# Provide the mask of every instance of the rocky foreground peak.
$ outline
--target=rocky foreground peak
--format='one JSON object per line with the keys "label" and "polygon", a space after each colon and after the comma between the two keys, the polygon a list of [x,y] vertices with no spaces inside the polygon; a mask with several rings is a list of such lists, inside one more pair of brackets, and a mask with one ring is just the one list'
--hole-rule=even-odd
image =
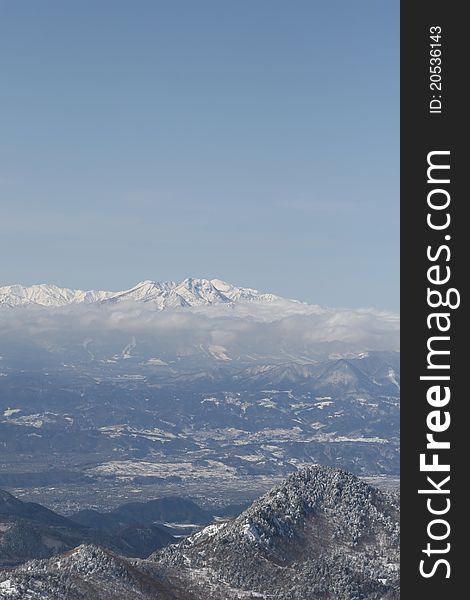
{"label": "rocky foreground peak", "polygon": [[[214,599],[238,597],[232,590],[251,591],[281,600],[331,599],[337,600],[398,598],[399,505],[397,496],[376,489],[345,471],[318,466],[312,466],[293,474],[284,482],[253,503],[249,508],[233,521],[212,525],[175,546],[170,546],[150,557],[166,566],[169,573],[179,572],[179,578],[187,580],[189,588],[197,592],[208,586]],[[198,582],[193,573],[205,573]]]}

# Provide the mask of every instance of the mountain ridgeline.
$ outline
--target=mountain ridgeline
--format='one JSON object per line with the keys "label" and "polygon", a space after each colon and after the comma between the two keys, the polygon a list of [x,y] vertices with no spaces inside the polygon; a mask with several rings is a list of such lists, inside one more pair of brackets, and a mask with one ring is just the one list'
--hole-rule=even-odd
{"label": "mountain ridgeline", "polygon": [[107,303],[112,304],[129,301],[151,303],[159,309],[230,303],[238,301],[251,301],[270,302],[280,298],[272,294],[264,294],[250,288],[241,288],[222,281],[218,279],[200,279],[188,278],[180,282],[160,282],[145,280],[126,290],[116,292],[99,290],[84,290],[64,288],[51,284],[39,284],[30,286],[16,285],[0,287],[0,306],[8,307],[31,306],[54,307],[61,307],[70,305]]}
{"label": "mountain ridgeline", "polygon": [[0,567],[18,564],[34,558],[47,558],[71,549],[82,544],[95,544],[126,556],[145,558],[156,549],[176,541],[174,534],[179,531],[163,525],[166,521],[192,524],[197,523],[202,525],[212,521],[212,516],[191,501],[183,498],[164,498],[145,503],[136,503],[124,505],[111,512],[83,511],[65,517],[34,502],[24,502],[4,490],[0,490]]}

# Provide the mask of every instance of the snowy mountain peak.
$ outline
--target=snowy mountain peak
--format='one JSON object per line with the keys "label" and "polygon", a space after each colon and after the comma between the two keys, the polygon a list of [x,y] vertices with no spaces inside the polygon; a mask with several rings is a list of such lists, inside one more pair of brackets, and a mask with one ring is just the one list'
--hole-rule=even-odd
{"label": "snowy mountain peak", "polygon": [[40,284],[29,286],[15,285],[0,287],[0,307],[40,306],[49,307],[58,307],[76,304],[107,303],[115,303],[127,301],[152,303],[160,310],[167,308],[208,305],[230,303],[241,301],[271,302],[279,298],[271,294],[261,294],[256,289],[238,287],[219,279],[187,278],[180,282],[159,282],[151,280],[145,280],[126,290],[116,292],[108,291],[82,290],[62,288],[52,284]]}
{"label": "snowy mountain peak", "polygon": [[61,288],[53,284],[36,284],[28,287],[17,284],[15,285],[0,287],[0,306],[7,306],[12,307],[34,305],[56,307],[79,303],[90,303],[99,302],[109,297],[114,293],[107,291],[99,291],[91,290],[87,291],[65,288]]}

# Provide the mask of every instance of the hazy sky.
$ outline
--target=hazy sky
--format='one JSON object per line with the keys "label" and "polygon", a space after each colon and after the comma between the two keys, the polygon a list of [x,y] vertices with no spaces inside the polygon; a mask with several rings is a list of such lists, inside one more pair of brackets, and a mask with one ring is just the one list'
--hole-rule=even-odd
{"label": "hazy sky", "polygon": [[398,308],[399,47],[398,0],[40,0],[0,1],[0,58],[1,84],[0,139],[0,284],[51,282],[68,287],[122,289],[144,279],[168,280],[188,277],[213,277],[316,303],[334,306]]}

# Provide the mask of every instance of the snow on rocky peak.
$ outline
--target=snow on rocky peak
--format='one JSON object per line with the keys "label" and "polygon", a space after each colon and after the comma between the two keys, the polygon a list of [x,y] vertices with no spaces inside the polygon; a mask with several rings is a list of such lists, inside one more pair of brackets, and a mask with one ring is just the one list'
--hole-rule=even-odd
{"label": "snow on rocky peak", "polygon": [[397,494],[380,491],[341,469],[313,465],[296,472],[256,501],[235,519],[210,526],[151,555],[149,560],[166,567],[166,575],[178,577],[185,587],[197,591],[195,597],[208,597],[205,592],[214,600],[235,600],[239,598],[275,598],[279,600],[318,600],[328,598],[339,600],[361,599],[366,600],[394,600],[399,598],[399,499]]}
{"label": "snow on rocky peak", "polygon": [[271,302],[280,299],[278,296],[267,293],[260,293],[258,290],[250,288],[237,287],[231,284],[218,279],[212,279],[211,283],[214,287],[231,301],[258,301]]}
{"label": "snow on rocky peak", "polygon": [[111,296],[114,292],[102,291],[87,291],[64,288],[51,284],[38,284],[27,287],[18,284],[9,286],[0,287],[0,306],[7,306],[12,307],[34,305],[56,307],[80,303],[93,303],[102,301]]}
{"label": "snow on rocky peak", "polygon": [[29,306],[60,307],[74,304],[115,303],[128,301],[154,303],[157,309],[191,306],[202,306],[246,301],[253,302],[272,302],[279,298],[271,294],[263,294],[254,289],[235,286],[218,279],[187,278],[178,283],[173,281],[161,282],[146,280],[141,282],[129,289],[117,292],[107,291],[87,291],[63,288],[50,284],[42,284],[29,286],[15,285],[0,287],[0,306],[12,307]]}
{"label": "snow on rocky peak", "polygon": [[139,302],[154,302],[160,309],[171,306],[182,306],[186,303],[179,302],[174,298],[170,298],[172,290],[176,284],[173,282],[158,282],[149,280],[145,280],[127,290],[114,293],[107,299],[107,302],[114,303],[130,301]]}

